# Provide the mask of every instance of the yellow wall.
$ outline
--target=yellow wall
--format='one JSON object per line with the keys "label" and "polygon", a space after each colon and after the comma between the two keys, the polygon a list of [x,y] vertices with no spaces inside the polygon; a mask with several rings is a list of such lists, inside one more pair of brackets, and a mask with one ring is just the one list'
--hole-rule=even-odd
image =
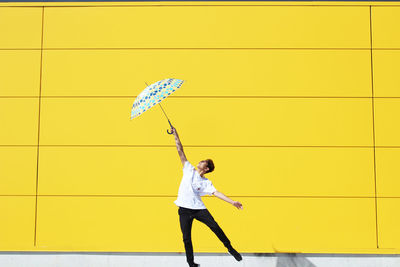
{"label": "yellow wall", "polygon": [[[208,175],[218,190],[243,203],[245,210],[239,211],[214,197],[205,198],[206,205],[240,252],[365,253],[400,253],[399,211],[400,107],[400,3],[281,2],[170,2],[166,3],[65,3],[0,4],[0,179],[0,251],[103,251],[184,252],[175,200],[181,176],[181,166],[172,137],[166,134],[167,122],[157,106],[133,121],[129,120],[131,106],[136,95],[148,84],[167,77],[186,79],[183,87],[165,101],[164,106],[180,134],[188,159],[194,164],[205,158],[212,157],[216,164],[215,172]],[[200,223],[194,223],[193,235],[195,252],[221,252],[225,250],[213,233]]]}

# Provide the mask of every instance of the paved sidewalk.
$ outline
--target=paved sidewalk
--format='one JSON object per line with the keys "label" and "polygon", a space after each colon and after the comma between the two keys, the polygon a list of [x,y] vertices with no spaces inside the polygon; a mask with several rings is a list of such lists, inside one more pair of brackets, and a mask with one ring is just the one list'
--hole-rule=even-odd
{"label": "paved sidewalk", "polygon": [[[91,253],[79,252],[75,253],[71,252],[0,252],[0,266],[3,267],[187,267],[184,253]],[[195,261],[201,264],[201,267],[310,267],[400,267],[400,255],[376,255],[312,254],[242,254],[244,259],[240,262],[236,262],[233,257],[227,254],[195,253]]]}

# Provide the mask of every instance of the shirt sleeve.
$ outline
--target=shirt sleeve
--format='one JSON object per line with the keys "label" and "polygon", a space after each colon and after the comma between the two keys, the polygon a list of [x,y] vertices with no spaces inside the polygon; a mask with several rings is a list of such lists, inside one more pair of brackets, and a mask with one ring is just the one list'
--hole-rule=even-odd
{"label": "shirt sleeve", "polygon": [[189,161],[185,161],[183,168],[184,173],[186,171],[190,171],[194,168],[190,163]]}
{"label": "shirt sleeve", "polygon": [[201,195],[211,195],[218,190],[215,189],[217,188],[215,188],[210,180],[206,180],[208,181],[205,181],[203,191],[202,189]]}

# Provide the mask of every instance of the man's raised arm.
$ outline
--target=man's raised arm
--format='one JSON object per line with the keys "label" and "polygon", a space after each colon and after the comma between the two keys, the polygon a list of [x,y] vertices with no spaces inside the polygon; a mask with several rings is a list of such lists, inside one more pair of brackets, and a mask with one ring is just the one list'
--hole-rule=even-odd
{"label": "man's raised arm", "polygon": [[187,160],[185,154],[183,150],[183,147],[179,138],[177,131],[173,126],[172,129],[171,129],[174,135],[175,139],[176,145],[180,159],[181,159],[182,165],[184,165]]}

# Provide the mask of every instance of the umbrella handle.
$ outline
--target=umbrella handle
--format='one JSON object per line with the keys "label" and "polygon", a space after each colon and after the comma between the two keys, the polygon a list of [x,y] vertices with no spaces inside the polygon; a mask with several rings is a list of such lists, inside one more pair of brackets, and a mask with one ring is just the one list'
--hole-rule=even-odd
{"label": "umbrella handle", "polygon": [[[167,133],[170,135],[174,133],[171,131],[171,132],[167,129]],[[170,121],[169,120],[168,118],[168,123],[170,124],[171,130],[173,127]]]}

